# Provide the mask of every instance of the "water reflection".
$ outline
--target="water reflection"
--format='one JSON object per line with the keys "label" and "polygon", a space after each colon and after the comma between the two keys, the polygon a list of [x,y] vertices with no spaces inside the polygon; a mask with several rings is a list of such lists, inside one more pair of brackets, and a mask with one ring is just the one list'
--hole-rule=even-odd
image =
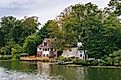
{"label": "water reflection", "polygon": [[43,74],[45,74],[52,77],[53,78],[57,77],[55,78],[57,78],[58,76],[59,80],[85,80],[85,73],[87,69],[83,67],[72,67],[60,65],[54,65],[46,63],[37,62],[38,72],[38,73],[42,75]]}
{"label": "water reflection", "polygon": [[55,65],[47,63],[35,62],[28,62],[14,61],[10,62],[12,61],[0,61],[0,80],[108,80],[106,79],[111,80],[121,80],[121,69],[112,69],[96,68],[80,67],[73,67],[61,65]]}

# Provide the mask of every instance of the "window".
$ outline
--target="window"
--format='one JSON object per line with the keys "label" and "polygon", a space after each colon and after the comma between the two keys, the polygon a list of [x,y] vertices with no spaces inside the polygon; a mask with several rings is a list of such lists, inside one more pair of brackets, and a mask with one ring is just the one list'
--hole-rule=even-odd
{"label": "window", "polygon": [[69,49],[69,52],[73,51],[71,50],[73,49]]}
{"label": "window", "polygon": [[46,56],[48,57],[50,55],[47,54]]}
{"label": "window", "polygon": [[44,42],[44,46],[47,46],[47,42]]}
{"label": "window", "polygon": [[45,54],[43,54],[43,57],[45,57]]}
{"label": "window", "polygon": [[82,54],[80,54],[80,57],[82,57]]}
{"label": "window", "polygon": [[45,50],[46,51],[47,51],[46,47]]}
{"label": "window", "polygon": [[80,50],[80,54],[81,53],[84,51]]}
{"label": "window", "polygon": [[53,51],[53,48],[51,48],[51,51]]}

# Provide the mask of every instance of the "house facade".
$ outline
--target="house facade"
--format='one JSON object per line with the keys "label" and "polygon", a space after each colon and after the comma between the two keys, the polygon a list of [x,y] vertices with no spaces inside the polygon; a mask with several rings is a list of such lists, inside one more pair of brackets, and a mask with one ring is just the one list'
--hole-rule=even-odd
{"label": "house facade", "polygon": [[62,56],[67,57],[78,57],[79,59],[83,59],[84,60],[88,58],[88,55],[86,53],[87,51],[84,52],[84,50],[80,50],[81,47],[83,47],[82,42],[78,42],[76,46],[73,46],[63,51]]}
{"label": "house facade", "polygon": [[83,50],[78,50],[78,47],[72,47],[63,51],[62,56],[67,57],[78,57],[80,59],[84,59],[85,61],[86,57],[86,56]]}
{"label": "house facade", "polygon": [[[42,43],[43,44],[38,45],[37,50],[37,56],[40,57],[57,57],[58,55],[55,49],[52,47],[53,43],[54,40],[49,38],[45,38]],[[73,46],[72,48],[72,46],[69,48],[65,50],[63,50],[63,52],[61,56],[68,57],[77,57],[81,59],[86,59],[86,56],[83,50],[79,50],[79,48],[83,45],[81,44],[83,43],[79,42],[78,41],[77,46]]]}
{"label": "house facade", "polygon": [[42,43],[43,44],[38,45],[37,50],[37,56],[40,57],[52,57],[56,56],[56,53],[52,46],[52,44],[53,40],[49,38],[45,38]]}

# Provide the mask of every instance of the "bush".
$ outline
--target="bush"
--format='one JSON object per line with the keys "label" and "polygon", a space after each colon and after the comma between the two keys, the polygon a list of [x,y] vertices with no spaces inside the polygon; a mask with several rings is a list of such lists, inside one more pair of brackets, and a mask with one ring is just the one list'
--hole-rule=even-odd
{"label": "bush", "polygon": [[117,50],[119,51],[115,51],[112,53],[108,55],[110,56],[106,56],[104,59],[104,63],[105,61],[104,65],[113,66],[121,66],[121,50]]}
{"label": "bush", "polygon": [[74,57],[76,58],[72,59],[72,60],[74,64],[86,66],[86,60],[82,60],[78,58]]}
{"label": "bush", "polygon": [[1,60],[11,60],[12,58],[13,57],[3,56],[1,54],[0,59]]}
{"label": "bush", "polygon": [[66,62],[71,61],[73,60],[70,58],[68,58],[61,56],[57,58],[57,60]]}
{"label": "bush", "polygon": [[12,56],[12,60],[19,60],[20,58],[20,53],[23,51],[21,46],[17,44],[11,49],[12,51],[11,52]]}

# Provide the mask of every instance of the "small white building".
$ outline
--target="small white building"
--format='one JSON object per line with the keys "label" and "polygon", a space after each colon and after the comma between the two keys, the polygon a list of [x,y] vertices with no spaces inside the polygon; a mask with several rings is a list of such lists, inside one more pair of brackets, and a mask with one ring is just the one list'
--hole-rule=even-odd
{"label": "small white building", "polygon": [[86,53],[85,55],[84,50],[79,50],[79,48],[83,45],[81,44],[83,43],[79,42],[76,44],[78,45],[65,50],[63,50],[62,56],[67,57],[78,57],[80,59],[84,59],[85,61],[86,57]]}

